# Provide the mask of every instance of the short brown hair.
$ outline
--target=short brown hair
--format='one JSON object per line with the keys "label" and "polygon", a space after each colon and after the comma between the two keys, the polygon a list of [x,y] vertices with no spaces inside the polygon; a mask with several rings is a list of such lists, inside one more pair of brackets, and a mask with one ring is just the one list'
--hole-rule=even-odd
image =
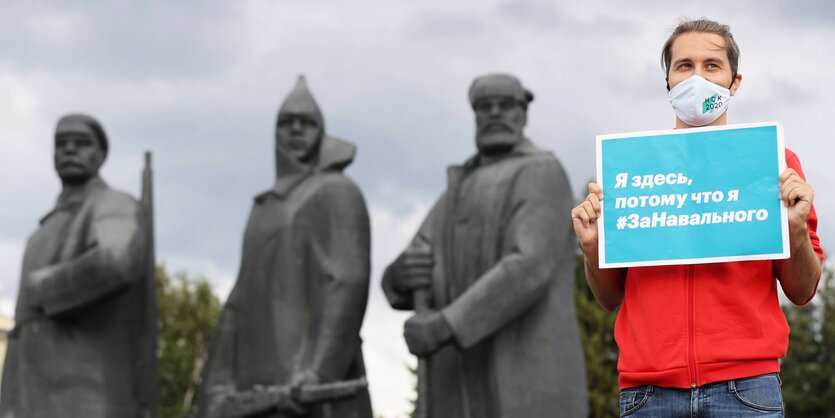
{"label": "short brown hair", "polygon": [[[662,68],[665,72],[665,78],[668,82],[672,55],[672,47],[673,43],[678,36],[687,33],[695,32],[702,33],[711,33],[721,36],[725,41],[725,48],[730,64],[732,72],[732,80],[736,77],[738,70],[740,51],[738,46],[734,39],[729,26],[704,18],[696,20],[682,19],[665,43],[662,50],[661,61]],[[669,89],[669,82],[666,87]]]}

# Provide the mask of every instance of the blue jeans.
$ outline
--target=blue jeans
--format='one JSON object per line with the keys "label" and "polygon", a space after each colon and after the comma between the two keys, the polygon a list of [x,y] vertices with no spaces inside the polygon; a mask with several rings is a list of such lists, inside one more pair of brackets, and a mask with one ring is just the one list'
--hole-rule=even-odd
{"label": "blue jeans", "polygon": [[720,382],[689,389],[679,389],[645,386],[625,389],[620,392],[620,417],[643,418],[672,418],[676,417],[697,418],[707,418],[730,417],[736,418],[753,417],[784,417],[779,374],[767,374],[753,377]]}

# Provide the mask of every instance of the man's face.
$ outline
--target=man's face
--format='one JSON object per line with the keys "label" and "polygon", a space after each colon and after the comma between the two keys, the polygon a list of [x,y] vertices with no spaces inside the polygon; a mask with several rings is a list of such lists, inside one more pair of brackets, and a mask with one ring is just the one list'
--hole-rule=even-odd
{"label": "man's face", "polygon": [[323,130],[319,122],[312,116],[305,114],[284,114],[279,117],[277,129],[277,144],[301,162],[307,162],[312,158],[318,144],[323,134]]}
{"label": "man's face", "polygon": [[671,58],[669,70],[669,85],[671,89],[681,82],[694,75],[698,75],[707,80],[730,90],[732,97],[738,88],[741,81],[741,75],[737,75],[735,82],[731,85],[733,74],[725,47],[725,41],[723,37],[712,33],[690,32],[678,36],[674,41],[671,48]]}
{"label": "man's face", "polygon": [[526,110],[518,100],[509,96],[495,96],[479,99],[474,105],[476,117],[476,140],[479,151],[488,154],[507,151],[524,139],[523,130],[526,124]]}
{"label": "man's face", "polygon": [[98,141],[86,133],[60,133],[55,140],[54,162],[56,171],[63,182],[73,184],[82,183],[98,174],[99,169],[104,160],[104,153]]}

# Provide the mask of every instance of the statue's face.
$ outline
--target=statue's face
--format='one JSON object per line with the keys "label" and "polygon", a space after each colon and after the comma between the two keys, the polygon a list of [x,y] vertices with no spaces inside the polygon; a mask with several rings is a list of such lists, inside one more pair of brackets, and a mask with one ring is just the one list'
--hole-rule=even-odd
{"label": "statue's face", "polygon": [[277,131],[277,137],[278,145],[301,162],[308,162],[312,158],[323,135],[323,129],[317,119],[308,114],[283,114],[279,116]]}
{"label": "statue's face", "polygon": [[104,160],[104,153],[98,140],[85,133],[70,132],[59,134],[55,140],[54,162],[56,171],[64,183],[82,183],[96,175]]}
{"label": "statue's face", "polygon": [[524,140],[523,130],[527,119],[526,110],[518,100],[509,96],[496,96],[479,99],[473,106],[476,114],[476,141],[479,152],[487,154],[506,152]]}

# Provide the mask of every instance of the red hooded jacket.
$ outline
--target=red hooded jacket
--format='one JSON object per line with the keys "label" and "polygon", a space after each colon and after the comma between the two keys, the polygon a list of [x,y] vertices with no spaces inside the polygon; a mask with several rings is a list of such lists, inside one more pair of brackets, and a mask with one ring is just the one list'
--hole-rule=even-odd
{"label": "red hooded jacket", "polygon": [[[778,359],[785,356],[788,345],[789,327],[779,304],[776,281],[782,260],[628,268],[626,276],[625,295],[615,326],[615,337],[619,347],[619,385],[621,389],[649,384],[664,387],[685,388],[780,371]],[[816,232],[817,217],[813,207],[807,221],[811,242],[818,257],[823,261],[823,252]],[[786,164],[805,179],[798,157],[786,148]]]}

